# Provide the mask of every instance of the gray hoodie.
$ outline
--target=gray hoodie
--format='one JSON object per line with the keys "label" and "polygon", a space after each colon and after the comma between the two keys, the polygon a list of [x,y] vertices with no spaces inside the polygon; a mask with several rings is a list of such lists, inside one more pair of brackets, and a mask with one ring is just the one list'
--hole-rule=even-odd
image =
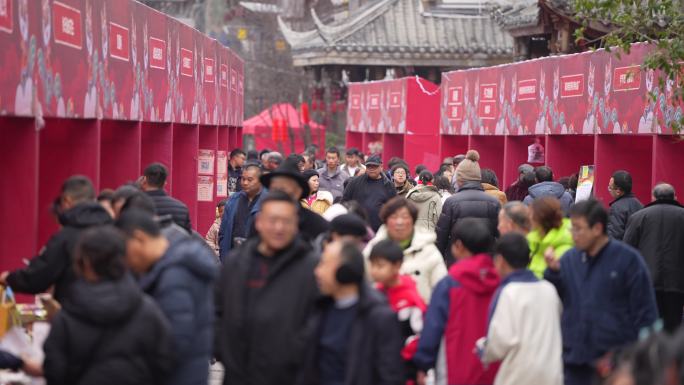
{"label": "gray hoodie", "polygon": [[568,216],[570,207],[574,202],[572,197],[560,183],[546,181],[548,182],[542,182],[529,187],[528,193],[523,202],[524,204],[529,206],[536,198],[547,196],[551,196],[560,200],[562,210],[565,216]]}

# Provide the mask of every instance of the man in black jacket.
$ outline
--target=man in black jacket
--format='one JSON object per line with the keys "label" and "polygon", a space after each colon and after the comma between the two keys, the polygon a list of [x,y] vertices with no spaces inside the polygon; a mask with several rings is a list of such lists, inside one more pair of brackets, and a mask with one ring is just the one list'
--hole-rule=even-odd
{"label": "man in black jacket", "polygon": [[[269,190],[285,192],[292,199],[297,202],[309,196],[310,190],[307,180],[299,170],[296,160],[292,158],[288,158],[276,169],[267,174],[262,174],[260,177],[261,184]],[[312,242],[321,234],[325,232],[329,229],[329,223],[320,215],[299,205],[298,212],[299,223],[298,224],[301,237],[307,242]],[[254,228],[251,230],[251,237],[255,234]]]}
{"label": "man in black jacket", "polygon": [[674,332],[682,321],[684,301],[684,207],[676,199],[674,189],[670,184],[657,184],[653,191],[654,201],[641,210],[632,215],[628,222],[624,238],[624,242],[640,250],[649,269],[654,286],[659,313],[663,319],[665,329],[669,332]]}
{"label": "man in black jacket", "polygon": [[154,200],[157,216],[171,215],[175,223],[184,228],[189,232],[192,232],[192,228],[188,208],[184,203],[166,194],[164,188],[168,176],[168,172],[165,166],[160,163],[153,163],[145,168],[141,188]]}
{"label": "man in black jacket", "polygon": [[449,266],[455,262],[450,250],[452,230],[460,220],[467,218],[476,218],[485,221],[491,233],[498,236],[498,215],[500,208],[500,202],[494,197],[485,193],[481,184],[481,171],[479,165],[479,154],[474,150],[469,150],[465,159],[458,164],[456,175],[459,191],[445,200],[440,217],[436,226],[437,239],[436,244]]}
{"label": "man in black jacket", "polygon": [[609,182],[608,188],[611,195],[614,199],[610,204],[610,208],[607,228],[607,232],[610,237],[619,240],[623,240],[627,223],[631,215],[643,208],[643,205],[632,192],[632,176],[626,171],[620,170],[614,172]]}
{"label": "man in black jacket", "polygon": [[343,202],[354,201],[358,202],[366,211],[368,215],[368,220],[372,229],[377,232],[382,223],[379,214],[381,207],[390,199],[396,195],[396,190],[393,183],[387,178],[382,169],[382,161],[378,155],[372,155],[365,164],[366,173],[350,179],[344,191],[342,200]]}
{"label": "man in black jacket", "polygon": [[44,292],[54,285],[54,297],[57,301],[61,302],[69,296],[69,287],[73,282],[75,278],[72,264],[74,248],[82,231],[87,228],[112,222],[112,218],[99,203],[95,201],[95,192],[91,181],[85,176],[76,175],[67,179],[62,186],[60,198],[60,209],[59,221],[62,227],[56,234],[51,237],[41,251],[39,255],[33,258],[27,267],[11,272],[3,272],[0,276],[0,284],[9,286],[16,292],[30,294],[36,294]]}
{"label": "man in black jacket", "polygon": [[238,385],[245,384],[255,385],[292,384],[300,370],[305,342],[305,323],[312,309],[318,294],[313,272],[318,259],[311,251],[309,244],[298,237],[298,214],[300,205],[282,191],[270,191],[262,202],[262,207],[255,220],[257,236],[247,240],[240,248],[232,250],[224,260],[222,275],[216,287],[215,355],[225,368],[224,384]]}
{"label": "man in black jacket", "polygon": [[397,317],[380,294],[364,283],[364,258],[357,245],[353,242],[334,241],[326,246],[322,258],[315,271],[316,276],[321,292],[328,297],[321,299],[307,326],[313,337],[309,342],[304,367],[296,384],[301,385],[368,385],[399,385],[405,383],[401,353],[403,339]]}

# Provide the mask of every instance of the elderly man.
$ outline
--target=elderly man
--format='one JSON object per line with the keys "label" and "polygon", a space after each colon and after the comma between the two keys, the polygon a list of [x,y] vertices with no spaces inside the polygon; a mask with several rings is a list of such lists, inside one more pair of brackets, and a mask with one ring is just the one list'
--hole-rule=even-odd
{"label": "elderly man", "polygon": [[664,321],[664,326],[667,331],[671,332],[675,331],[682,321],[684,305],[684,243],[684,207],[676,199],[674,188],[670,184],[662,183],[655,186],[653,193],[653,201],[644,208],[632,215],[627,224],[624,241],[628,244],[638,249],[643,255],[650,272],[654,284],[659,313]]}

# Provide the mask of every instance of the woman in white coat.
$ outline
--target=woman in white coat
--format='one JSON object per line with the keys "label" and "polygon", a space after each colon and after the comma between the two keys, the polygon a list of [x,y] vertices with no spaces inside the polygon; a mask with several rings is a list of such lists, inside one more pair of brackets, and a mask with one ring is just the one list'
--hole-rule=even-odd
{"label": "woman in white coat", "polygon": [[400,272],[402,274],[411,276],[416,283],[418,291],[425,303],[429,303],[433,287],[447,274],[446,264],[440,252],[435,245],[436,235],[433,231],[428,231],[420,227],[415,226],[418,215],[418,210],[414,203],[402,197],[395,197],[388,201],[381,209],[380,216],[384,224],[380,227],[376,235],[368,244],[364,250],[364,255],[367,259],[374,245],[384,239],[391,239],[399,244],[404,251],[404,260]]}

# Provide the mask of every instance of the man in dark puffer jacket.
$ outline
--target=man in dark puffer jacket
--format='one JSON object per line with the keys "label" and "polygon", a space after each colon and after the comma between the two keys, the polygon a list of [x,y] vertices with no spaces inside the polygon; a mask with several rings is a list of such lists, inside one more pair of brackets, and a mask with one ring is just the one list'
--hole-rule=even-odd
{"label": "man in dark puffer jacket", "polygon": [[166,167],[159,163],[153,163],[145,168],[141,188],[153,199],[155,206],[157,216],[171,215],[175,223],[184,228],[189,232],[192,232],[192,228],[188,208],[183,202],[166,194],[164,188],[168,174]]}
{"label": "man in dark puffer jacket", "polygon": [[213,283],[217,270],[212,250],[202,241],[188,235],[171,241],[163,235],[159,225],[150,214],[140,210],[126,210],[117,222],[117,226],[127,235],[127,263],[133,271],[141,275],[139,285],[146,293],[152,296],[170,322],[174,345],[174,349],[179,361],[166,384],[191,385],[207,385],[213,338]]}
{"label": "man in dark puffer jacket", "polygon": [[436,244],[443,256],[448,266],[456,262],[449,249],[451,242],[451,231],[458,222],[465,218],[477,218],[485,221],[492,234],[498,235],[498,214],[500,207],[499,200],[484,192],[481,183],[481,171],[479,165],[479,155],[477,151],[470,150],[463,161],[459,163],[456,172],[456,176],[459,187],[458,192],[448,198],[443,205],[442,212],[436,226],[437,239]]}

